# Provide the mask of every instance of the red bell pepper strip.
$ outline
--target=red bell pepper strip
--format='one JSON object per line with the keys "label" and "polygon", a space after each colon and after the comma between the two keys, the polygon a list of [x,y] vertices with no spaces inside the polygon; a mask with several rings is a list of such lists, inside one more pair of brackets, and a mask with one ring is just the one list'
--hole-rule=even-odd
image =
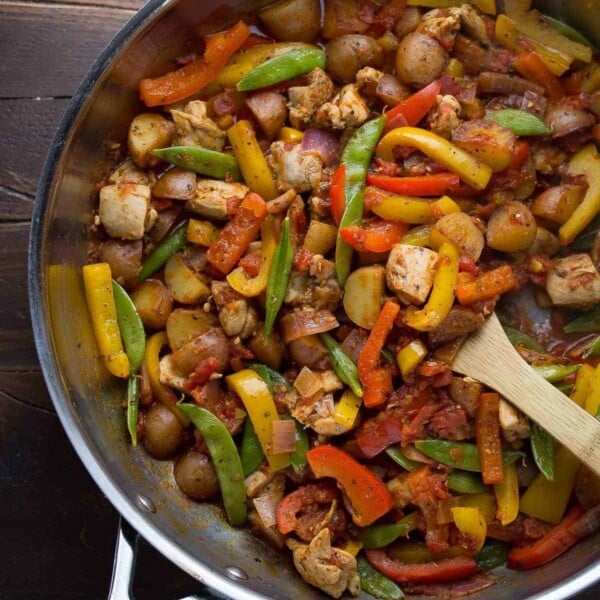
{"label": "red bell pepper strip", "polygon": [[441,89],[441,80],[437,79],[405,100],[401,102],[386,113],[387,122],[383,132],[384,134],[398,127],[407,126],[415,126],[429,111],[435,103]]}
{"label": "red bell pepper strip", "polygon": [[488,484],[499,484],[503,478],[503,463],[499,417],[499,395],[494,392],[480,394],[475,419],[475,429],[478,454],[481,467],[483,483]]}
{"label": "red bell pepper strip", "polygon": [[344,227],[339,230],[340,234],[346,243],[350,245],[356,250],[362,252],[370,252],[381,253],[390,251],[394,244],[399,243],[409,227],[404,223],[375,220],[366,224],[363,227],[355,226]]}
{"label": "red bell pepper strip", "polygon": [[564,90],[561,81],[551,72],[538,55],[534,51],[519,54],[513,62],[514,69],[524,77],[529,80],[542,86],[545,90],[550,100],[555,101],[560,100],[564,95]]}
{"label": "red bell pepper strip", "polygon": [[230,56],[240,48],[246,41],[250,34],[250,29],[245,23],[239,21],[227,31],[217,33],[206,38],[206,47],[203,56],[177,70],[156,78],[143,79],[140,83],[140,95],[143,102],[149,107],[173,103],[189,97],[201,89],[213,80],[225,66]]}
{"label": "red bell pepper strip", "polygon": [[570,532],[570,527],[584,514],[584,510],[580,505],[571,510],[563,520],[543,537],[531,545],[524,547],[512,549],[508,554],[508,566],[513,569],[524,570],[531,569],[546,564],[564,552],[578,541],[579,537]]}
{"label": "red bell pepper strip", "polygon": [[383,550],[366,550],[366,558],[372,566],[389,578],[399,583],[431,583],[446,582],[464,579],[477,574],[479,570],[475,560],[471,557],[461,556],[432,562],[409,564],[391,559]]}
{"label": "red bell pepper strip", "polygon": [[388,300],[381,311],[365,345],[360,353],[357,366],[364,393],[363,400],[364,405],[369,408],[381,405],[385,402],[386,396],[393,388],[391,367],[379,367],[381,351],[388,335],[392,329],[399,310],[398,304],[392,300]]}
{"label": "red bell pepper strip", "polygon": [[345,209],[345,165],[340,165],[335,171],[332,177],[329,190],[330,212],[336,224],[339,225]]}
{"label": "red bell pepper strip", "polygon": [[368,174],[367,179],[368,184],[393,193],[418,197],[427,196],[438,196],[444,194],[451,188],[455,188],[459,186],[460,180],[458,175],[451,173],[440,173],[431,175],[406,177],[393,177]]}
{"label": "red bell pepper strip", "polygon": [[469,305],[479,301],[489,300],[513,289],[517,282],[512,267],[508,265],[504,265],[493,270],[482,273],[476,278],[468,280],[459,280],[456,290],[456,296],[460,304],[465,305]]}
{"label": "red bell pepper strip", "polygon": [[306,456],[309,464],[316,477],[332,477],[341,485],[351,505],[353,522],[362,528],[369,525],[393,508],[393,501],[390,493],[382,480],[348,454],[335,446],[324,444],[311,449]]}
{"label": "red bell pepper strip", "polygon": [[524,140],[518,140],[515,145],[512,158],[508,168],[515,170],[520,170],[523,166],[527,159],[529,155],[530,149],[530,145],[528,141]]}
{"label": "red bell pepper strip", "polygon": [[216,241],[212,243],[206,254],[207,261],[222,273],[226,274],[230,272],[258,233],[261,225],[267,215],[267,207],[265,201],[256,193],[250,192],[244,199],[233,217],[221,230]]}

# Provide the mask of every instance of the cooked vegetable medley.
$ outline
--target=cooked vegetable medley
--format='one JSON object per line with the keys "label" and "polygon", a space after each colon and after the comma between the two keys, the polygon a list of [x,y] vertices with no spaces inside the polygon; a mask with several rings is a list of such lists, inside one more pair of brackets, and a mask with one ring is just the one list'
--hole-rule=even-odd
{"label": "cooked vegetable medley", "polygon": [[[452,362],[465,338],[497,310],[516,349],[535,370],[595,417],[600,408],[600,171],[600,65],[589,42],[572,28],[531,8],[529,0],[505,0],[502,15],[491,0],[324,0],[283,0],[207,38],[197,54],[179,59],[172,72],[140,81],[139,90],[147,109],[132,120],[120,162],[101,183],[84,283],[98,350],[109,373],[123,379],[124,429],[156,460],[174,460],[173,478],[183,494],[199,502],[219,502],[230,525],[247,527],[291,557],[303,580],[335,598],[364,591],[378,598],[402,598],[405,593],[464,595],[493,585],[493,568],[531,569],[549,562],[600,527],[600,481],[543,430],[496,393],[476,381],[453,374]],[[526,317],[526,303],[546,312],[542,327]]]}

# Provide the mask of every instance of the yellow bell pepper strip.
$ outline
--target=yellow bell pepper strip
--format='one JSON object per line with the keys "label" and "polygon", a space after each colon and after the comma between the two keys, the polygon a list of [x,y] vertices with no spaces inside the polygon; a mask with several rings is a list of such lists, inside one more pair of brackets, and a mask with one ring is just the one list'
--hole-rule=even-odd
{"label": "yellow bell pepper strip", "polygon": [[304,136],[304,132],[294,128],[288,127],[282,127],[279,133],[279,139],[284,142],[293,143],[301,141]]}
{"label": "yellow bell pepper strip", "polygon": [[160,382],[160,353],[163,347],[168,344],[167,334],[164,330],[153,335],[147,340],[146,345],[144,359],[154,400],[166,406],[177,417],[181,424],[186,428],[189,424],[189,420],[179,409],[177,405],[178,399],[172,390]]}
{"label": "yellow bell pepper strip", "polygon": [[255,132],[251,123],[245,120],[240,120],[228,129],[227,134],[244,179],[249,188],[268,201],[274,199],[278,194],[273,177],[264,155],[257,141]]}
{"label": "yellow bell pepper strip", "polygon": [[595,371],[595,369],[587,364],[583,364],[577,373],[574,389],[571,393],[571,399],[582,408],[585,408],[587,398],[589,394]]}
{"label": "yellow bell pepper strip", "polygon": [[406,244],[418,246],[426,246],[429,244],[431,228],[431,225],[423,225],[421,226],[413,227],[404,235],[401,241],[402,244]]}
{"label": "yellow bell pepper strip", "polygon": [[445,139],[429,131],[414,127],[401,127],[387,133],[379,143],[376,150],[377,157],[390,161],[394,161],[393,150],[394,146],[410,146],[418,149],[449,170],[457,174],[464,181],[476,189],[483,190],[489,183],[493,170],[486,164],[478,160],[467,152],[459,148]]}
{"label": "yellow bell pepper strip", "polygon": [[559,523],[563,516],[573,489],[575,478],[580,462],[570,451],[560,445],[556,450],[554,465],[554,479],[550,482],[541,473],[535,478],[521,498],[520,511],[526,514],[554,524]]}
{"label": "yellow bell pepper strip", "polygon": [[205,221],[194,219],[190,219],[188,223],[187,232],[187,241],[201,246],[208,247],[218,238],[219,228],[209,221]]}
{"label": "yellow bell pepper strip", "polygon": [[223,423],[212,413],[204,408],[190,404],[180,404],[181,411],[189,418],[200,432],[209,452],[216,472],[227,517],[231,525],[241,525],[245,522],[247,514],[246,495],[242,465],[235,443]]}
{"label": "yellow bell pepper strip", "polygon": [[356,540],[349,539],[346,543],[343,548],[344,551],[349,553],[356,557],[359,553],[362,548],[362,543]]}
{"label": "yellow bell pepper strip", "polygon": [[455,525],[461,533],[469,538],[473,541],[475,551],[477,552],[483,547],[487,533],[487,524],[479,509],[471,507],[452,507],[451,510]]}
{"label": "yellow bell pepper strip", "polygon": [[257,277],[250,277],[243,268],[239,267],[228,274],[226,278],[230,286],[237,292],[246,297],[254,297],[259,295],[266,290],[273,256],[277,245],[273,217],[269,215],[261,226],[262,249],[261,250],[261,265]]}
{"label": "yellow bell pepper strip", "polygon": [[587,412],[593,416],[597,416],[596,415],[600,406],[600,364],[595,368],[590,382],[588,394],[587,394],[584,407]]}
{"label": "yellow bell pepper strip", "polygon": [[567,174],[573,176],[583,175],[587,177],[588,188],[582,201],[567,221],[559,228],[559,238],[563,245],[570,244],[573,240],[594,218],[600,211],[600,158],[594,144],[588,144],[572,157],[567,168]]}
{"label": "yellow bell pepper strip", "polygon": [[440,263],[436,272],[430,297],[422,310],[412,306],[407,307],[404,317],[404,324],[418,331],[430,331],[439,325],[448,314],[453,304],[455,291],[458,279],[459,253],[452,244],[444,243],[439,249]]}
{"label": "yellow bell pepper strip", "polygon": [[205,51],[203,56],[179,69],[153,79],[143,79],[139,86],[141,99],[149,107],[174,103],[189,97],[214,80],[225,66],[230,56],[240,48],[250,34],[250,29],[245,23],[239,21],[228,30],[207,37],[205,41]]}
{"label": "yellow bell pepper strip", "polygon": [[114,375],[121,378],[127,378],[130,374],[130,362],[124,350],[117,319],[116,307],[113,292],[111,269],[108,263],[98,263],[83,266],[83,277],[88,307],[92,322],[96,342],[106,368]]}
{"label": "yellow bell pepper strip", "polygon": [[254,371],[250,369],[244,369],[226,377],[227,386],[239,396],[245,407],[258,437],[270,467],[275,471],[283,469],[291,463],[289,453],[272,454],[272,425],[279,417],[273,398],[264,380]]}
{"label": "yellow bell pepper strip", "polygon": [[504,475],[501,483],[494,485],[494,490],[497,506],[496,516],[503,526],[507,525],[512,522],[517,518],[519,510],[519,489],[516,468],[514,464],[510,464],[503,467]]}
{"label": "yellow bell pepper strip", "polygon": [[496,15],[496,4],[495,0],[467,0],[466,2],[463,0],[407,0],[407,6],[418,6],[430,8],[440,8],[459,7],[463,4],[470,4],[478,8],[483,12],[490,15]]}
{"label": "yellow bell pepper strip", "polygon": [[333,417],[335,422],[344,427],[349,429],[354,427],[360,408],[362,401],[355,393],[350,390],[346,390],[336,405],[335,408]]}
{"label": "yellow bell pepper strip", "polygon": [[480,493],[454,497],[450,498],[450,507],[464,507],[477,508],[487,523],[491,523],[496,518],[496,501],[494,495],[487,493]]}
{"label": "yellow bell pepper strip", "polygon": [[413,372],[416,368],[423,360],[427,354],[428,350],[422,341],[418,339],[415,339],[397,353],[397,363],[403,377]]}
{"label": "yellow bell pepper strip", "polygon": [[365,527],[371,524],[393,508],[393,501],[390,493],[381,479],[347,453],[336,447],[328,444],[324,444],[311,449],[307,454],[308,461],[316,478],[327,477],[333,477],[343,489],[350,503],[353,522],[360,527]]}

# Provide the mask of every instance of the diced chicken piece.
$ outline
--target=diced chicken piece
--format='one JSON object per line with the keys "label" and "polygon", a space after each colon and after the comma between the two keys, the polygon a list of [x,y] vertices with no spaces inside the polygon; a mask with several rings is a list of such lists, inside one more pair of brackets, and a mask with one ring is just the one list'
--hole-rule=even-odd
{"label": "diced chicken piece", "polygon": [[399,475],[388,481],[386,485],[392,497],[395,509],[402,510],[412,502],[414,498],[409,486],[406,472]]}
{"label": "diced chicken piece", "polygon": [[353,555],[341,549],[331,546],[331,531],[325,527],[308,545],[302,543],[294,539],[288,539],[287,544],[293,553],[294,565],[304,580],[334,598],[340,598],[347,589],[355,597],[359,594],[360,586],[360,581],[357,571],[357,563]]}
{"label": "diced chicken piece", "polygon": [[501,397],[499,405],[499,417],[501,430],[504,437],[508,442],[512,442],[529,437],[529,423],[527,417]]}
{"label": "diced chicken piece", "polygon": [[144,171],[134,164],[130,158],[127,158],[118,165],[112,172],[107,180],[109,184],[129,183],[152,186],[156,180],[156,178],[153,173],[149,173]]}
{"label": "diced chicken piece", "polygon": [[334,370],[329,369],[322,371],[316,371],[315,374],[320,380],[322,384],[324,393],[328,393],[343,389],[344,385]]}
{"label": "diced chicken piece", "polygon": [[199,146],[207,148],[211,150],[221,151],[225,143],[226,136],[226,132],[221,130],[207,115],[207,106],[206,102],[196,100],[188,103],[185,107],[183,111],[172,109],[171,114],[175,123],[176,129],[176,136],[174,142],[174,146]]}
{"label": "diced chicken piece", "polygon": [[160,382],[181,392],[185,393],[189,393],[185,386],[186,378],[180,374],[174,362],[171,354],[167,354],[159,361],[159,376]]}
{"label": "diced chicken piece", "polygon": [[460,16],[462,28],[465,34],[477,41],[486,46],[490,46],[490,41],[485,23],[483,19],[471,5],[467,4],[463,4],[460,8]]}
{"label": "diced chicken piece", "polygon": [[324,104],[318,109],[316,119],[319,126],[328,128],[328,127],[339,130],[354,127],[358,127],[368,120],[370,113],[368,106],[360,95],[356,84],[348,84],[341,89],[334,97],[331,101]]}
{"label": "diced chicken piece", "polygon": [[248,300],[231,288],[227,282],[222,282],[214,280],[211,286],[211,290],[216,304],[219,309],[219,320],[227,336],[232,337],[238,336],[243,340],[249,338],[256,332],[259,323],[257,311],[249,304]]}
{"label": "diced chicken piece", "polygon": [[546,289],[554,305],[572,308],[589,308],[600,302],[600,276],[589,255],[582,253],[572,255],[555,261],[553,268],[547,273]]}
{"label": "diced chicken piece", "polygon": [[316,152],[308,151],[302,151],[300,144],[291,144],[276,140],[271,146],[271,153],[268,157],[268,161],[275,177],[278,190],[282,192],[293,188],[296,192],[303,192],[317,189],[322,179],[323,164],[320,157]]}
{"label": "diced chicken piece", "polygon": [[290,121],[293,127],[302,129],[309,125],[313,120],[316,112],[318,108],[330,99],[334,92],[334,87],[332,81],[321,68],[316,68],[308,74],[308,85],[292,87],[288,90],[289,103],[288,105],[290,109],[289,116]]}
{"label": "diced chicken piece", "polygon": [[332,393],[318,394],[310,398],[301,397],[295,389],[284,394],[283,401],[293,417],[306,427],[309,427],[319,434],[327,436],[332,436],[341,435],[351,430],[353,427],[346,427],[337,423],[333,416],[335,411],[334,398]]}
{"label": "diced chicken piece", "polygon": [[435,273],[437,269],[438,253],[427,248],[405,244],[395,244],[391,250],[386,267],[386,279],[389,289],[394,292],[403,303],[420,305],[424,303],[431,289]]}
{"label": "diced chicken piece", "polygon": [[380,81],[384,76],[383,72],[372,67],[366,66],[359,70],[356,74],[356,84],[357,88],[368,96],[374,96]]}
{"label": "diced chicken piece", "polygon": [[308,272],[299,273],[294,271],[291,275],[285,295],[284,302],[294,307],[311,306],[318,310],[326,310],[335,311],[341,299],[341,289],[335,273],[335,264],[319,255],[313,255]]}
{"label": "diced chicken piece", "polygon": [[459,116],[461,111],[461,106],[458,100],[453,95],[441,95],[437,97],[436,104],[430,114],[430,127],[431,131],[447,139],[450,139],[453,131],[460,125],[460,120]]}
{"label": "diced chicken piece", "polygon": [[239,183],[206,179],[197,181],[196,197],[186,202],[186,209],[211,219],[228,219],[228,200],[240,200],[244,198],[249,191],[248,187]]}
{"label": "diced chicken piece", "polygon": [[256,498],[274,478],[276,474],[268,465],[264,465],[246,477],[244,482],[246,490],[246,493],[249,498]]}
{"label": "diced chicken piece", "polygon": [[260,493],[253,501],[254,506],[262,520],[265,527],[272,527],[276,525],[277,504],[283,499],[286,480],[286,476],[279,471],[268,484],[264,486]]}
{"label": "diced chicken piece", "polygon": [[107,233],[112,237],[128,240],[138,240],[142,238],[146,230],[150,228],[156,218],[156,212],[152,215],[150,209],[150,203],[151,191],[149,186],[129,183],[122,183],[102,187],[99,196],[99,219]]}
{"label": "diced chicken piece", "polygon": [[454,44],[454,40],[460,29],[461,25],[461,13],[460,8],[443,8],[428,11],[424,14],[416,31],[429,36],[436,40],[445,50],[450,50]]}

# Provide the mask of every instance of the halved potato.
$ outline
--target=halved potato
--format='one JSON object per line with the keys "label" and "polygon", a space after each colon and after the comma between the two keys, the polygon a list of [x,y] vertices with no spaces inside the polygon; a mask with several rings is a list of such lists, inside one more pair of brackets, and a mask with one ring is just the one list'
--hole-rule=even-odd
{"label": "halved potato", "polygon": [[152,188],[152,193],[155,197],[186,201],[194,198],[196,194],[196,173],[178,168],[173,168],[163,175]]}
{"label": "halved potato", "polygon": [[165,284],[171,293],[172,297],[177,301],[184,304],[192,304],[207,300],[210,296],[210,288],[203,278],[186,265],[179,254],[175,254],[170,257],[165,266],[164,273]]}
{"label": "halved potato", "polygon": [[154,279],[148,279],[140,284],[131,295],[133,301],[139,314],[144,326],[150,329],[164,329],[173,308],[173,301],[169,291],[161,281]]}
{"label": "halved potato", "polygon": [[[475,261],[479,260],[482,251],[484,246],[484,238],[483,234],[469,215],[460,212],[446,215],[441,218],[434,224],[430,237],[434,236],[438,232],[456,246],[460,252]],[[433,246],[438,246],[434,242]]]}
{"label": "halved potato", "polygon": [[583,187],[567,184],[549,188],[540,194],[534,201],[531,206],[531,211],[533,215],[546,219],[558,225],[564,224],[570,217],[581,202],[584,192]]}
{"label": "halved potato", "polygon": [[371,265],[357,269],[346,280],[343,302],[344,308],[348,316],[355,324],[366,329],[371,329],[375,324],[381,309],[381,305],[385,292],[385,268],[380,265]]}
{"label": "halved potato", "polygon": [[142,113],[134,118],[130,125],[127,142],[129,153],[134,162],[140,167],[144,168],[158,164],[159,159],[153,156],[153,150],[165,147],[171,145],[175,135],[175,124],[158,113]]}
{"label": "halved potato", "polygon": [[337,228],[330,224],[325,223],[312,219],[305,237],[303,247],[314,254],[326,255],[335,245],[337,237]]}
{"label": "halved potato", "polygon": [[219,323],[218,317],[213,313],[207,312],[202,309],[187,309],[182,308],[174,310],[170,315],[166,323],[166,331],[169,345],[174,352],[197,336],[202,334],[214,327],[217,327]]}

